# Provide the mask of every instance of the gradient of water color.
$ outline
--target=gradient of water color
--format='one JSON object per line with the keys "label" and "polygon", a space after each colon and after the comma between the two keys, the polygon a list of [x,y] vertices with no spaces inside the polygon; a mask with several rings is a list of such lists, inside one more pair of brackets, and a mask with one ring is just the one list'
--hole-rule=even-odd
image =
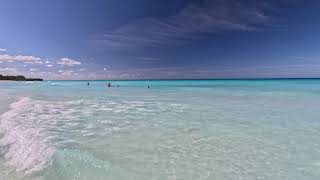
{"label": "gradient of water color", "polygon": [[107,81],[92,81],[88,87],[85,81],[10,82],[0,82],[0,179],[70,180],[74,179],[107,180],[193,180],[198,179],[241,180],[270,180],[316,180],[320,178],[320,79],[297,79],[295,80],[191,80],[169,81],[116,81],[112,83],[121,87],[106,88]]}

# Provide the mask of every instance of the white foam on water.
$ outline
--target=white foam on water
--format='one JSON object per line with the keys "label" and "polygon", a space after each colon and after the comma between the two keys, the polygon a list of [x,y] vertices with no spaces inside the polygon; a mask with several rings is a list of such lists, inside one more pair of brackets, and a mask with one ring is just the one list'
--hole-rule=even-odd
{"label": "white foam on water", "polygon": [[72,84],[68,84],[58,83],[51,83],[51,86],[70,86]]}
{"label": "white foam on water", "polygon": [[34,82],[32,81],[26,81],[28,82],[24,82],[24,84],[34,84]]}
{"label": "white foam on water", "polygon": [[[146,126],[146,121],[140,119],[136,114],[143,113],[148,115],[152,115],[158,111],[162,111],[179,112],[182,107],[179,105],[173,105],[168,108],[160,109],[165,106],[161,103],[154,103],[135,101],[105,101],[82,99],[67,101],[44,101],[32,99],[25,97],[10,105],[10,110],[0,116],[0,134],[4,135],[0,137],[0,145],[5,147],[4,155],[5,159],[5,164],[16,171],[31,174],[44,170],[50,165],[49,169],[54,165],[52,164],[60,148],[67,149],[77,147],[77,145],[86,142],[93,142],[98,141],[106,135],[125,132]],[[124,116],[118,116],[119,112]]]}
{"label": "white foam on water", "polygon": [[314,166],[316,166],[320,167],[320,162],[316,162],[315,164],[314,162]]}
{"label": "white foam on water", "polygon": [[[0,138],[0,146],[6,147],[5,157],[6,161],[6,164],[12,167],[19,172],[31,173],[43,170],[48,164],[52,157],[55,153],[56,149],[52,144],[54,144],[56,139],[61,139],[61,132],[67,132],[77,134],[84,136],[92,136],[96,134],[90,130],[83,130],[79,131],[79,129],[93,127],[92,122],[88,121],[82,121],[81,118],[89,116],[101,112],[105,113],[112,112],[116,113],[119,109],[126,112],[135,110],[135,108],[124,106],[123,104],[109,105],[104,105],[99,103],[81,100],[78,100],[63,102],[43,101],[31,99],[27,97],[23,97],[19,101],[15,102],[10,105],[10,110],[0,116],[0,133],[4,135]],[[115,124],[105,124],[106,128],[110,133],[128,129],[133,125],[128,121],[123,120],[118,122]],[[109,121],[107,118],[105,121]],[[50,135],[48,132],[50,129]]]}
{"label": "white foam on water", "polygon": [[14,103],[10,105],[11,109],[0,116],[0,132],[4,134],[0,141],[0,145],[6,146],[7,150],[5,156],[6,161],[7,165],[14,167],[17,171],[21,171],[27,173],[27,174],[44,169],[50,159],[54,154],[55,148],[50,145],[45,135],[45,130],[43,125],[39,124],[40,121],[35,118],[32,118],[33,114],[26,112],[28,109],[33,108],[34,104],[31,99],[25,97]]}

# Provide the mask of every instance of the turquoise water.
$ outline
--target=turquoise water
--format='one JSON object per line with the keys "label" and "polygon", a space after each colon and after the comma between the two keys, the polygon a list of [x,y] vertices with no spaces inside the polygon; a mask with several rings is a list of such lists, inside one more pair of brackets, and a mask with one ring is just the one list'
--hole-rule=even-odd
{"label": "turquoise water", "polygon": [[0,179],[11,180],[21,179],[38,180],[50,180],[57,179],[64,180],[83,179],[98,180],[210,180],[214,179],[221,180],[316,180],[320,178],[320,79],[297,79],[295,80],[191,80],[169,81],[113,81],[112,83],[121,87],[106,88],[107,81],[91,81],[90,86],[86,86],[86,81],[9,82],[0,82]]}

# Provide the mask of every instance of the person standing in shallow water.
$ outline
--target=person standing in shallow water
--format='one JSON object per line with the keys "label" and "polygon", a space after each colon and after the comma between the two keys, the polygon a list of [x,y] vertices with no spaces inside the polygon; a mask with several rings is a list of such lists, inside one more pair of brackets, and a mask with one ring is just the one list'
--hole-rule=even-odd
{"label": "person standing in shallow water", "polygon": [[107,86],[110,87],[111,87],[111,83],[108,83]]}
{"label": "person standing in shallow water", "polygon": [[87,82],[87,86],[90,86],[90,84],[91,83]]}

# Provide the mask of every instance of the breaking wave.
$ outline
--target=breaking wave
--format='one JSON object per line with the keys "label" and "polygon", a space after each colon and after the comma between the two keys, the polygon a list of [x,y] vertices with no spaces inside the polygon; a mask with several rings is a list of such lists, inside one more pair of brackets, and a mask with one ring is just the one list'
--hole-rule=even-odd
{"label": "breaking wave", "polygon": [[0,145],[5,146],[6,148],[5,158],[8,165],[14,167],[18,171],[22,171],[26,173],[30,173],[44,169],[52,156],[54,155],[55,149],[50,143],[47,138],[44,124],[41,124],[41,120],[33,113],[29,111],[29,107],[36,108],[30,99],[25,97],[10,105],[11,109],[0,116],[0,131],[3,135],[0,141]]}

